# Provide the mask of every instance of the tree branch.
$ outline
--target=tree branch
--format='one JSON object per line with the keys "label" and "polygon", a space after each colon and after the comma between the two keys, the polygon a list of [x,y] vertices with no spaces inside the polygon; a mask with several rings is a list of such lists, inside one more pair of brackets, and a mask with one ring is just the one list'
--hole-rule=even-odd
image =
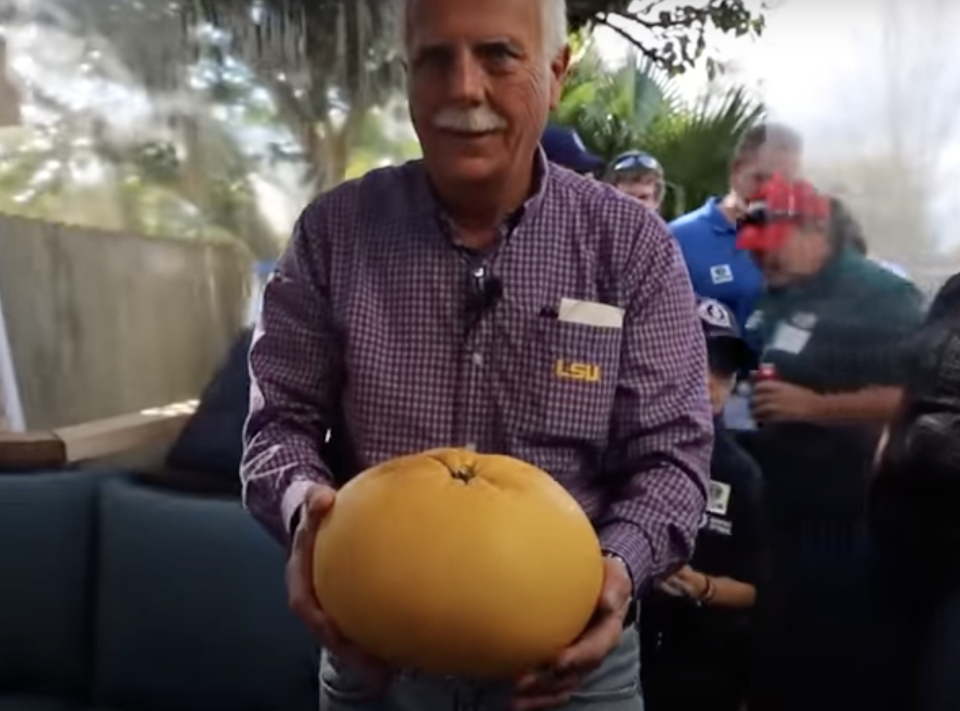
{"label": "tree branch", "polygon": [[609,15],[606,14],[596,17],[595,22],[612,30],[630,43],[634,47],[645,57],[654,62],[659,63],[662,59],[658,53],[647,47],[628,32],[609,21]]}

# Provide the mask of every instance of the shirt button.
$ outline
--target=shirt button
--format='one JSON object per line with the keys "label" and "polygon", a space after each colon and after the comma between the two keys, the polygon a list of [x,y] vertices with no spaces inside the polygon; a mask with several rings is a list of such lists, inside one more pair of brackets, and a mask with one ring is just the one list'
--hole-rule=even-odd
{"label": "shirt button", "polygon": [[478,352],[474,352],[472,355],[472,360],[475,366],[479,367],[483,366],[484,359],[482,354]]}

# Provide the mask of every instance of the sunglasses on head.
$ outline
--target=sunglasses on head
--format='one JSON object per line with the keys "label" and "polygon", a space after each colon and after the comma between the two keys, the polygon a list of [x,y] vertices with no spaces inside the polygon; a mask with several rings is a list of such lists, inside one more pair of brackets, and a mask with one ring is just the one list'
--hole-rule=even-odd
{"label": "sunglasses on head", "polygon": [[657,159],[648,154],[640,152],[635,152],[621,156],[615,160],[611,168],[612,173],[623,173],[643,171],[662,173],[662,168]]}
{"label": "sunglasses on head", "polygon": [[758,227],[762,227],[774,223],[779,223],[804,220],[804,215],[795,211],[779,211],[771,210],[764,201],[756,201],[748,204],[745,214],[741,216],[738,222],[738,227],[745,227],[749,226]]}

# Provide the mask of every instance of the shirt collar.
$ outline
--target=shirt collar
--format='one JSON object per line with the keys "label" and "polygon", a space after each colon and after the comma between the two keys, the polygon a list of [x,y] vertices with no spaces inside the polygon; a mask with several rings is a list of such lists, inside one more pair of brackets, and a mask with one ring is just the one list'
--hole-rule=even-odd
{"label": "shirt collar", "polygon": [[846,273],[849,268],[859,257],[852,249],[843,248],[829,258],[820,271],[808,279],[796,284],[775,290],[770,290],[769,293],[792,297],[813,295],[829,290],[833,285],[845,278]]}
{"label": "shirt collar", "polygon": [[736,226],[727,217],[723,212],[721,208],[721,198],[715,197],[710,197],[702,208],[707,216],[716,233],[736,236]]}
{"label": "shirt collar", "polygon": [[[534,192],[524,203],[507,218],[501,226],[501,232],[505,238],[522,223],[534,220],[542,209],[550,183],[554,178],[554,173],[541,147],[538,146],[534,158]],[[445,233],[452,234],[452,220],[440,202],[431,184],[422,160],[417,162],[419,166],[419,180],[415,195],[421,208],[417,212],[426,213],[441,225]]]}

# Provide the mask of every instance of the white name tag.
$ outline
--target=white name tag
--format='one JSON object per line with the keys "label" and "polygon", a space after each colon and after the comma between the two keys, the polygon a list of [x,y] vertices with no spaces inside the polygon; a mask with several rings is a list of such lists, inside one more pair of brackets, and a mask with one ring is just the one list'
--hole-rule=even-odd
{"label": "white name tag", "polygon": [[617,307],[601,303],[584,301],[566,298],[562,298],[558,310],[558,320],[566,322],[606,328],[622,329],[624,310]]}
{"label": "white name tag", "polygon": [[722,516],[727,514],[732,489],[730,485],[725,483],[711,480],[708,486],[708,497],[706,511],[711,514]]}
{"label": "white name tag", "polygon": [[710,268],[710,273],[712,282],[717,285],[727,283],[734,281],[734,277],[730,265],[726,264],[722,264],[720,265],[715,265]]}
{"label": "white name tag", "polygon": [[806,346],[811,336],[811,332],[786,323],[782,323],[777,328],[768,349],[777,350],[795,355],[802,352]]}

